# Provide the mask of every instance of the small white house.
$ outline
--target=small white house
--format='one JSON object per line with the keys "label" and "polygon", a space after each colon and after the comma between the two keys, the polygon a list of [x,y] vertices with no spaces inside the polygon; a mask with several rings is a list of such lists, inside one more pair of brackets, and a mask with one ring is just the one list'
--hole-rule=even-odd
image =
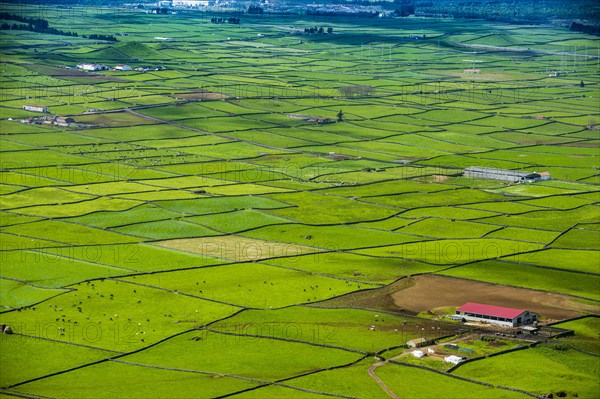
{"label": "small white house", "polygon": [[444,358],[444,362],[445,362],[451,363],[457,365],[466,359],[467,358],[459,356],[453,355],[451,355]]}
{"label": "small white house", "polygon": [[430,345],[433,344],[433,340],[425,338],[417,338],[406,342],[409,347],[417,348]]}
{"label": "small white house", "polygon": [[413,352],[412,350],[412,355],[417,358],[422,358],[426,356],[426,354],[422,351],[418,350],[414,350]]}
{"label": "small white house", "polygon": [[131,66],[123,64],[120,64],[115,66],[115,70],[126,71],[130,71],[132,70]]}

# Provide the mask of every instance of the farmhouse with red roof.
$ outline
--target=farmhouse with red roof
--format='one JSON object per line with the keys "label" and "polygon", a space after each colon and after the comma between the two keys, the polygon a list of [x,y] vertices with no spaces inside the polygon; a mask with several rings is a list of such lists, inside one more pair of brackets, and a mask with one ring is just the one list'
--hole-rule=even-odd
{"label": "farmhouse with red roof", "polygon": [[509,327],[514,327],[520,325],[533,323],[538,321],[537,314],[526,310],[509,308],[491,305],[474,303],[468,302],[456,310],[456,314],[469,321],[484,322]]}

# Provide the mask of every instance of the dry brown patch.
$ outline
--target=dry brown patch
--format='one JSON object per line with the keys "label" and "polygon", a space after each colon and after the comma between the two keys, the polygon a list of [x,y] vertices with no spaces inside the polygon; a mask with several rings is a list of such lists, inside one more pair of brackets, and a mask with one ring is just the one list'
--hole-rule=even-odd
{"label": "dry brown patch", "polygon": [[268,241],[255,239],[232,235],[232,236],[205,237],[201,238],[177,239],[158,242],[153,244],[173,249],[191,252],[214,258],[226,259],[236,262],[252,261],[287,256],[294,256],[322,251],[322,249],[303,246],[296,244]]}
{"label": "dry brown patch", "polygon": [[480,282],[436,275],[423,275],[401,279],[386,287],[347,294],[321,303],[315,306],[330,307],[357,307],[388,310],[417,315],[422,312],[441,313],[445,310],[461,306],[467,302],[475,302],[493,305],[530,310],[539,314],[544,321],[562,320],[586,313],[600,314],[600,306],[582,302],[570,296]]}
{"label": "dry brown patch", "polygon": [[193,100],[217,100],[226,99],[230,97],[222,93],[208,92],[194,92],[196,93],[191,93],[177,94],[173,96],[178,99]]}

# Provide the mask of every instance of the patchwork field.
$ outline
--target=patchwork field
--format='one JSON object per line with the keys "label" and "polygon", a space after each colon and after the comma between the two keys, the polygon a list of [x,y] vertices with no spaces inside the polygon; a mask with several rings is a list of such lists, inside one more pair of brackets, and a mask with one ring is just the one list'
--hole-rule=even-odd
{"label": "patchwork field", "polygon": [[[241,14],[241,24],[211,23],[211,18],[231,17],[234,10],[216,8],[159,15],[132,8],[4,4],[0,43],[0,322],[13,332],[0,335],[0,396],[35,398],[385,398],[456,398],[599,397],[600,311],[600,68],[597,37],[559,27],[426,17],[394,18]],[[501,338],[486,325],[467,325],[447,317],[467,301],[530,310],[539,314],[542,334],[530,337],[508,328]],[[521,184],[463,176],[463,169],[470,166],[550,173],[550,180]],[[418,338],[436,339],[437,356],[413,357],[406,341]],[[43,18],[51,27],[77,36],[10,28],[24,18]],[[469,361],[457,367],[441,362],[444,354],[464,355]],[[91,72],[76,69],[80,63],[101,63],[113,69]],[[316,25],[333,28],[333,33],[303,33]],[[48,106],[47,114],[26,110],[25,106]],[[92,39],[83,35],[111,35],[115,40]],[[550,338],[562,330],[573,330],[570,336]],[[131,71],[114,70],[117,64],[129,64]],[[461,345],[464,351],[448,349],[450,343]]]}

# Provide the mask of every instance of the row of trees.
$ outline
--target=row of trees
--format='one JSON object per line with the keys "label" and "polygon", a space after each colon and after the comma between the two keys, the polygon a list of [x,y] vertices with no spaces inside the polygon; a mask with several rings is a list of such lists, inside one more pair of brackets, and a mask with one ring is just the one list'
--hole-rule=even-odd
{"label": "row of trees", "polygon": [[377,11],[361,11],[357,12],[337,11],[332,11],[316,10],[308,9],[305,14],[309,16],[322,17],[340,16],[349,17],[359,17],[374,18],[378,17],[380,13]]}
{"label": "row of trees", "polygon": [[169,14],[170,10],[168,8],[164,7],[161,8],[157,7],[158,8],[154,8],[151,10],[157,14]]}
{"label": "row of trees", "polygon": [[25,30],[40,33],[67,36],[72,36],[76,37],[79,35],[75,32],[68,32],[59,30],[55,28],[50,28],[48,21],[40,18],[33,18],[2,12],[0,15],[0,19],[4,20],[8,20],[21,22],[21,24],[17,23],[10,24],[6,22],[2,23],[0,29],[5,30]]}
{"label": "row of trees", "polygon": [[31,18],[4,12],[0,12],[0,19],[5,20],[11,20],[20,22],[38,27],[40,29],[44,29],[49,27],[48,21],[40,18]]}
{"label": "row of trees", "polygon": [[459,18],[471,18],[514,22],[525,21],[544,21],[552,19],[570,20],[568,19],[597,20],[600,12],[600,3],[596,0],[579,0],[575,1],[555,0],[470,0],[466,1],[444,0],[438,0],[430,1],[420,0],[415,3],[416,12],[425,15],[444,15]]}
{"label": "row of trees", "polygon": [[314,35],[324,35],[325,33],[330,34],[334,33],[333,32],[333,28],[331,27],[324,28],[323,26],[319,27],[314,26],[316,27],[307,28],[303,29],[305,34]]}
{"label": "row of trees", "polygon": [[63,31],[53,28],[49,28],[41,29],[38,25],[28,24],[20,24],[16,23],[10,24],[5,22],[0,25],[0,30],[23,30],[41,33],[58,35],[67,36],[77,37],[79,35],[75,32],[69,32]]}
{"label": "row of trees", "polygon": [[576,31],[586,33],[588,34],[600,36],[600,25],[588,25],[576,22],[573,22],[570,27],[571,32],[572,31]]}
{"label": "row of trees", "polygon": [[97,40],[101,40],[105,41],[116,42],[118,41],[117,38],[111,35],[92,34],[90,35],[84,36],[82,37],[87,37],[88,39]]}
{"label": "row of trees", "polygon": [[397,7],[394,11],[394,15],[401,17],[404,17],[415,14],[415,5],[413,0],[395,0],[393,4]]}
{"label": "row of trees", "polygon": [[262,7],[255,5],[250,5],[247,10],[247,13],[250,14],[256,14],[260,15],[264,13],[264,11]]}
{"label": "row of trees", "polygon": [[232,17],[226,18],[222,18],[215,17],[211,18],[211,23],[216,24],[222,24],[226,23],[233,24],[240,24],[240,18]]}
{"label": "row of trees", "polygon": [[[5,20],[22,22],[21,24],[17,23],[10,24],[6,21],[0,25],[0,29],[5,30],[22,30],[46,34],[59,35],[64,36],[77,37],[79,36],[77,32],[63,31],[55,28],[51,28],[48,21],[40,18],[34,18],[24,17],[19,15],[2,12],[0,15],[0,19]],[[106,35],[92,34],[90,35],[82,35],[82,37],[94,40],[100,40],[116,42],[117,40],[113,35]]]}

